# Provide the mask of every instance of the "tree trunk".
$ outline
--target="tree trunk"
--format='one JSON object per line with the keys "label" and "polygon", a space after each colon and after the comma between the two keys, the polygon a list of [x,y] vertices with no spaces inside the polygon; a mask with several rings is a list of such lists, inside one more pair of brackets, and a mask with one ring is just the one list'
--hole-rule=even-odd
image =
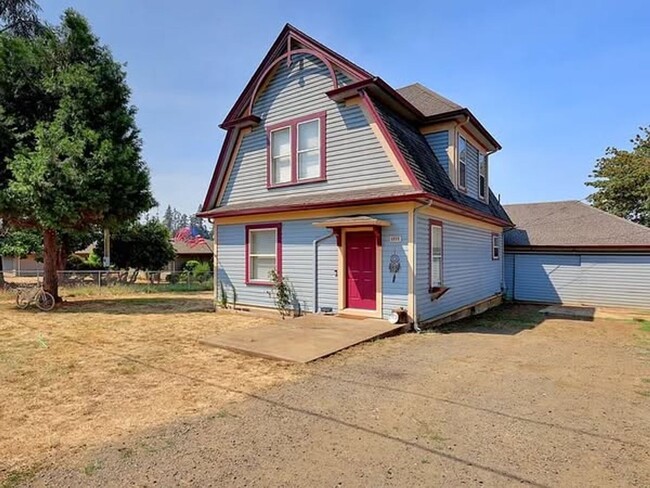
{"label": "tree trunk", "polygon": [[55,299],[57,303],[62,301],[58,294],[58,278],[57,274],[58,248],[56,230],[49,229],[44,231],[43,239],[44,249],[43,255],[44,261],[44,267],[43,286],[44,290],[50,293]]}
{"label": "tree trunk", "polygon": [[66,269],[67,259],[69,253],[65,245],[61,243],[58,247],[57,252],[57,270],[62,271]]}
{"label": "tree trunk", "polygon": [[0,258],[0,288],[4,287],[5,283],[3,268],[3,259],[1,255]]}

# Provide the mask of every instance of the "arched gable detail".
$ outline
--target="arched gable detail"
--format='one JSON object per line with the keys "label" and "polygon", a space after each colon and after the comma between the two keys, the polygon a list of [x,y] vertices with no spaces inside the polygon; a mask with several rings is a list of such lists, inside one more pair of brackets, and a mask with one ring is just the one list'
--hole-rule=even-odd
{"label": "arched gable detail", "polygon": [[334,89],[338,88],[338,80],[332,64],[325,56],[314,50],[308,49],[296,49],[283,54],[275,59],[264,71],[258,79],[253,90],[249,101],[246,115],[248,116],[253,115],[252,110],[260,89],[268,76],[280,62],[286,59],[288,64],[291,65],[291,56],[298,54],[305,54],[313,56],[317,58],[324,63],[328,70]]}

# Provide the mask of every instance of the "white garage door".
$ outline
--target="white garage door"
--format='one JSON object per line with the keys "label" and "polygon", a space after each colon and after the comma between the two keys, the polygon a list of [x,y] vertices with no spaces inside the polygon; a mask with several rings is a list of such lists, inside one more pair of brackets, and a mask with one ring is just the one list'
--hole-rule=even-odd
{"label": "white garage door", "polygon": [[580,255],[560,254],[522,254],[506,253],[506,281],[508,296],[516,300],[538,302],[650,308],[650,255],[596,255],[584,254]]}

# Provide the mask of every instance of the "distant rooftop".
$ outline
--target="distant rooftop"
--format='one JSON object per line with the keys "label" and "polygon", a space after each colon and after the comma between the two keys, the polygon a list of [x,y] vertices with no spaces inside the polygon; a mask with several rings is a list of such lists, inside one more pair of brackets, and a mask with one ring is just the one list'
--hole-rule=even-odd
{"label": "distant rooftop", "polygon": [[586,247],[593,246],[614,247],[623,246],[650,247],[650,228],[637,224],[595,208],[579,201],[561,201],[555,202],[504,205],[505,210],[517,227],[505,233],[505,245],[511,247],[543,246],[554,247]]}

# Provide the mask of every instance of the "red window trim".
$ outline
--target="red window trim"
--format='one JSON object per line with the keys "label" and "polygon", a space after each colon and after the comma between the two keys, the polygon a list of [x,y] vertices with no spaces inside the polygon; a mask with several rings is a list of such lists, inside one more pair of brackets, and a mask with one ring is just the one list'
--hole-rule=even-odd
{"label": "red window trim", "polygon": [[253,280],[250,277],[250,230],[276,230],[276,270],[278,275],[282,276],[282,223],[264,223],[266,224],[245,225],[245,285],[253,285],[268,286],[273,284],[269,281]]}
{"label": "red window trim", "polygon": [[[271,125],[266,128],[267,134],[267,189],[279,188],[311,183],[326,181],[326,121],[327,111],[322,111],[316,113],[310,114]],[[319,120],[320,140],[320,175],[315,178],[298,180],[298,125],[312,120]],[[284,128],[290,128],[290,139],[291,181],[274,184],[272,178],[271,133]]]}
{"label": "red window trim", "polygon": [[429,222],[429,228],[428,226],[429,234],[428,238],[429,244],[428,254],[429,256],[429,274],[428,278],[429,282],[429,289],[430,291],[434,288],[431,277],[432,267],[432,251],[431,232],[431,228],[435,226],[440,227],[441,239],[441,250],[440,273],[440,284],[434,286],[437,287],[444,287],[443,273],[444,267],[444,227],[443,222],[435,219],[430,219]]}
{"label": "red window trim", "polygon": [[[500,235],[496,233],[492,233],[491,236],[491,256],[493,261],[496,260],[500,260],[501,258],[501,250]],[[494,255],[494,251],[496,247],[498,250],[498,255],[496,258]],[[498,244],[495,248],[494,243],[495,236],[498,240]]]}

